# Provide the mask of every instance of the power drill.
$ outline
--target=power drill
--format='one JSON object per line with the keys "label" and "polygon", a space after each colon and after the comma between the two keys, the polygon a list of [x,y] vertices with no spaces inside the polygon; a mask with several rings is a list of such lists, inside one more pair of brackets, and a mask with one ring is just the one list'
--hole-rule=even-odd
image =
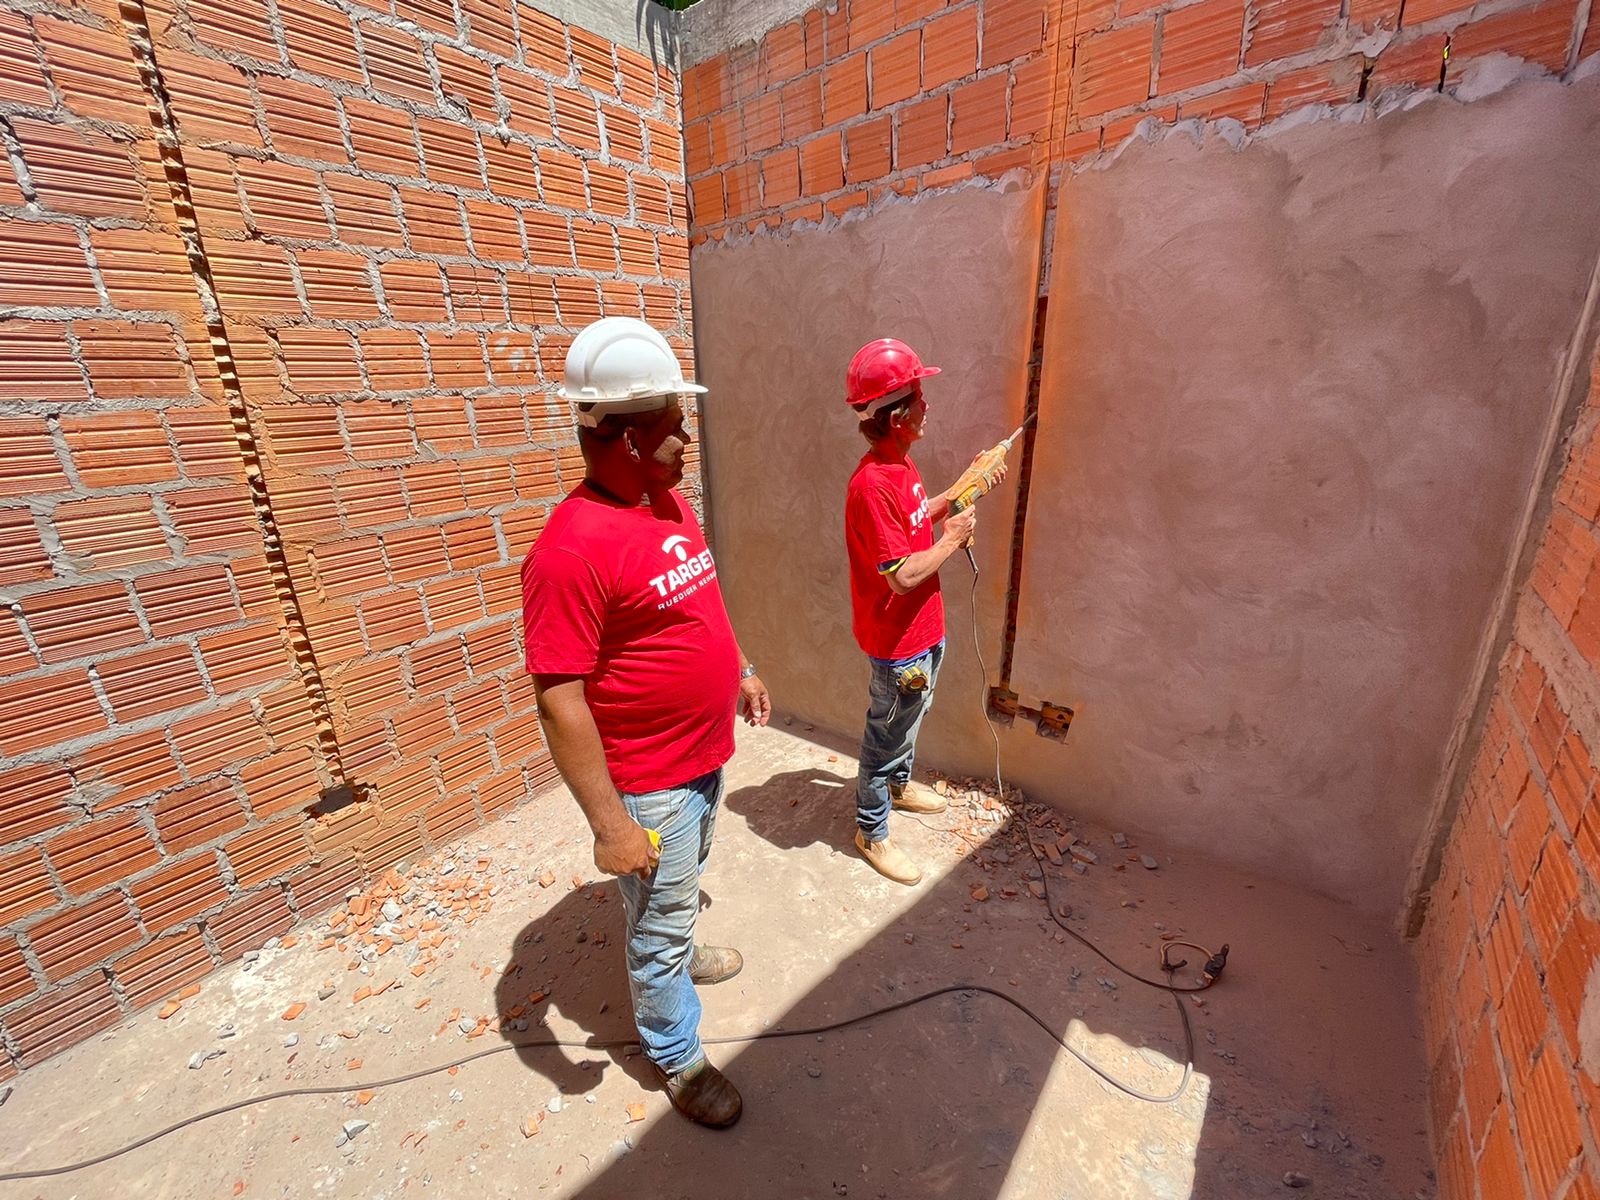
{"label": "power drill", "polygon": [[[1032,413],[1007,437],[993,447],[982,453],[974,463],[944,495],[950,502],[949,514],[957,514],[971,507],[994,486],[995,476],[1004,464],[1009,450],[1015,441],[1036,418],[1037,413]],[[978,570],[972,548],[973,538],[970,534],[963,545],[974,575]]]}

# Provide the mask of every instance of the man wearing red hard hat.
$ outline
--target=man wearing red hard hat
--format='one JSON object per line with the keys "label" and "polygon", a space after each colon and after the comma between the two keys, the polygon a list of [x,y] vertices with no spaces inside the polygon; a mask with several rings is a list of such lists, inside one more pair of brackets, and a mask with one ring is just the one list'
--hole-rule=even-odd
{"label": "man wearing red hard hat", "polygon": [[[912,886],[921,880],[921,869],[889,838],[890,809],[916,813],[941,812],[945,800],[911,780],[918,730],[930,706],[944,649],[944,612],[937,570],[970,538],[976,524],[974,508],[951,515],[949,493],[929,497],[908,451],[923,435],[928,407],[922,393],[922,380],[940,374],[900,340],[885,338],[871,341],[855,354],[846,373],[847,401],[869,446],[849,481],[846,504],[846,539],[849,558],[854,636],[871,663],[870,700],[858,771],[856,843],[866,861],[886,878]],[[942,533],[935,539],[932,525],[943,521]],[[990,482],[1003,478],[1003,465]]]}

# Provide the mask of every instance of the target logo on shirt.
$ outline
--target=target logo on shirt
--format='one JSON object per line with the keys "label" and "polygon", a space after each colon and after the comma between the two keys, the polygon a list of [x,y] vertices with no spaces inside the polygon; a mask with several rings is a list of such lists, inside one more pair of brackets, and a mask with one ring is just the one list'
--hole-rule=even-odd
{"label": "target logo on shirt", "polygon": [[689,539],[680,535],[673,535],[662,542],[661,549],[664,554],[674,557],[680,565],[669,569],[665,574],[654,577],[650,581],[661,597],[671,597],[668,603],[674,603],[681,598],[680,592],[693,581],[709,572],[715,573],[710,550],[706,549],[691,557],[685,547],[689,545]]}

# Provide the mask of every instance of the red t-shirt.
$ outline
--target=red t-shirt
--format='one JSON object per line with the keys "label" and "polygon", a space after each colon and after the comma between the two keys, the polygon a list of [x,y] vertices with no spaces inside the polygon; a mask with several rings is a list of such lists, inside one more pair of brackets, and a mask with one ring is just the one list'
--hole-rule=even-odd
{"label": "red t-shirt", "polygon": [[671,515],[664,517],[648,506],[622,506],[584,484],[558,505],[522,565],[526,668],[532,674],[581,675],[613,781],[620,791],[638,793],[678,786],[722,766],[732,756],[734,719],[739,689],[738,651],[717,580],[716,568],[692,510],[677,491],[670,492]]}
{"label": "red t-shirt", "polygon": [[849,482],[846,506],[846,539],[849,557],[854,636],[865,653],[877,659],[901,659],[914,656],[936,645],[944,637],[944,610],[937,572],[906,595],[893,592],[884,576],[887,570],[913,553],[932,548],[934,541],[928,499],[918,470],[908,457],[890,460],[871,450],[861,459]]}

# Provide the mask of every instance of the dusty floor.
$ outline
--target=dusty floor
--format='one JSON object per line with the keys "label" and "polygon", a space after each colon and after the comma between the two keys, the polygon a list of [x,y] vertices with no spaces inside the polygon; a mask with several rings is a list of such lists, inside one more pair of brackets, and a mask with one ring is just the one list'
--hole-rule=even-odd
{"label": "dusty floor", "polygon": [[[286,1086],[338,1086],[337,1095],[281,1099],[216,1118],[95,1168],[56,1178],[0,1185],[0,1197],[447,1196],[677,1197],[1214,1198],[1297,1195],[1410,1199],[1430,1196],[1411,960],[1388,931],[1339,905],[1143,843],[1117,849],[1109,831],[1063,822],[1099,859],[1083,872],[1047,864],[1054,901],[1071,906],[1070,924],[1134,969],[1153,974],[1162,933],[1233,947],[1226,976],[1199,1004],[1185,999],[1196,1033],[1196,1074],[1176,1104],[1136,1101],[1106,1086],[1017,1010],[985,994],[951,995],[835,1033],[713,1049],[746,1098],[745,1118],[733,1132],[705,1132],[679,1119],[627,1051],[511,1049],[508,1037],[623,1038],[632,1033],[618,941],[623,916],[613,883],[596,880],[576,806],[559,791],[530,805],[436,861],[415,866],[393,946],[356,968],[358,939],[328,944],[329,920],[313,922],[248,966],[219,972],[165,1021],[152,1011],[24,1075],[0,1111],[0,1173],[92,1156],[197,1111]],[[748,964],[738,979],[703,990],[707,1036],[825,1023],[953,982],[978,983],[1013,993],[1108,1071],[1150,1092],[1168,1093],[1182,1077],[1183,1033],[1171,999],[1118,975],[1058,931],[1029,887],[1024,828],[963,797],[949,814],[917,820],[896,815],[896,832],[929,870],[921,887],[906,890],[873,876],[853,854],[849,751],[816,744],[783,727],[741,733],[707,882],[700,940],[741,946]],[[497,1048],[506,1050],[449,1072],[359,1095],[361,1083]],[[1310,1180],[1302,1192],[1285,1188],[1286,1171]],[[346,1140],[345,1122],[369,1123]]]}

